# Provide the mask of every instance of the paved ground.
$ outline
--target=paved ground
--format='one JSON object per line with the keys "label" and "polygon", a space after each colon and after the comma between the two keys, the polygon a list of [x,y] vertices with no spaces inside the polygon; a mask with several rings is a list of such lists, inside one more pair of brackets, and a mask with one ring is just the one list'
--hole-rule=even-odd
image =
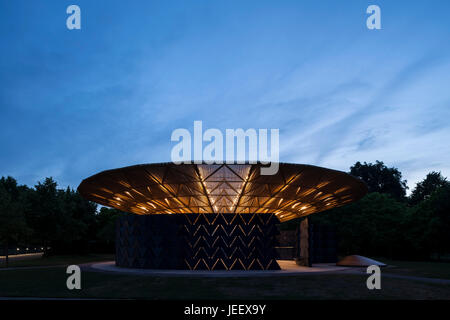
{"label": "paved ground", "polygon": [[310,268],[296,265],[295,261],[285,260],[277,260],[282,270],[272,270],[242,271],[238,270],[234,271],[227,271],[187,270],[161,270],[139,269],[116,267],[114,261],[112,261],[91,264],[90,268],[95,271],[101,271],[121,273],[160,276],[174,276],[178,277],[182,276],[193,277],[191,276],[206,277],[250,277],[273,276],[288,276],[324,272],[338,272],[348,269],[348,267],[341,267],[334,264],[317,264]]}

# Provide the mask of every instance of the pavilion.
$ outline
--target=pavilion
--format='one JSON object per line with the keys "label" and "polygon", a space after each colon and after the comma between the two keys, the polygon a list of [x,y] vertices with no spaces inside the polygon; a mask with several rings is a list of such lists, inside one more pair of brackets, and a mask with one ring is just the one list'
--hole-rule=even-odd
{"label": "pavilion", "polygon": [[273,175],[260,175],[261,164],[187,164],[158,163],[139,165],[104,171],[83,180],[78,190],[85,198],[105,206],[116,208],[126,213],[119,219],[116,240],[116,266],[158,269],[257,270],[279,269],[274,249],[276,230],[276,224],[348,204],[362,198],[368,190],[362,181],[343,172],[309,165],[280,163],[278,172]]}

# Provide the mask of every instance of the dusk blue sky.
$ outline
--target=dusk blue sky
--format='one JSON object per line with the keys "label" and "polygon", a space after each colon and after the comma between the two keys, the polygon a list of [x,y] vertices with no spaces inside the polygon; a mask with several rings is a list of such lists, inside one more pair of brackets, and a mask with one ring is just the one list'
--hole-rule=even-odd
{"label": "dusk blue sky", "polygon": [[[86,177],[103,170],[135,164],[170,161],[171,133],[176,128],[192,129],[194,120],[202,120],[205,128],[280,128],[280,161],[318,165],[346,171],[357,161],[373,162],[379,160],[400,169],[410,188],[432,170],[441,171],[444,176],[450,177],[450,1],[213,1],[161,1],[1,0],[0,5],[0,122],[0,176],[13,175],[20,184],[34,185],[47,176],[53,176],[61,187],[76,187]],[[71,3],[81,6],[82,29],[70,31],[66,27],[66,9]],[[381,7],[382,30],[368,30],[366,9],[371,3]]]}

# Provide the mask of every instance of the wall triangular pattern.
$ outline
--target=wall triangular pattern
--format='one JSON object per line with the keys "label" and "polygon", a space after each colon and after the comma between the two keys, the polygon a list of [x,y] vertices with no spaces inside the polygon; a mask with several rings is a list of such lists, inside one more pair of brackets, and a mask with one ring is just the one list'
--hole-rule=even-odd
{"label": "wall triangular pattern", "polygon": [[274,270],[279,269],[276,259],[275,245],[277,232],[276,224],[279,220],[272,214],[238,214],[216,213],[214,214],[153,215],[144,216],[134,215],[124,216],[119,218],[117,226],[116,253],[116,265],[123,267],[155,269],[224,270]]}

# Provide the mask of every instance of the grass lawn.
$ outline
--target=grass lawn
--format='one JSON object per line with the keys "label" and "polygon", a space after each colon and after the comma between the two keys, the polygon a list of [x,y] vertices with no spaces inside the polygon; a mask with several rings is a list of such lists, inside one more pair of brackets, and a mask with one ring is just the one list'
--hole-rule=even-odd
{"label": "grass lawn", "polygon": [[[63,265],[80,264],[99,261],[103,261],[114,260],[114,254],[89,254],[87,255],[64,255],[45,257],[35,256],[37,257],[27,258],[21,259],[12,257],[9,261],[9,267],[23,267],[46,266]],[[0,259],[0,268],[5,267],[4,258]]]}
{"label": "grass lawn", "polygon": [[382,278],[382,290],[367,290],[366,285],[367,275],[345,274],[323,274],[280,277],[242,278],[203,278],[142,276],[85,271],[82,272],[82,289],[70,291],[66,288],[67,275],[64,266],[38,269],[6,270],[0,271],[0,296],[19,297],[55,297],[88,298],[129,298],[152,299],[450,299],[450,286],[400,279]]}
{"label": "grass lawn", "polygon": [[[10,267],[54,266],[48,268],[30,269],[0,270],[0,297],[37,297],[104,298],[174,299],[450,299],[450,286],[446,284],[436,284],[404,279],[382,278],[382,290],[367,290],[366,285],[367,275],[342,273],[338,274],[322,274],[275,277],[247,278],[221,278],[161,277],[97,272],[89,270],[82,271],[82,290],[69,291],[66,287],[67,274],[63,265],[78,264],[100,261],[113,260],[115,256],[107,254],[93,254],[81,256],[53,256],[44,258],[38,257],[10,260]],[[450,279],[450,263],[394,261],[380,258],[379,260],[390,265],[381,272],[414,276]]]}
{"label": "grass lawn", "polygon": [[433,278],[450,279],[450,262],[446,262],[410,261],[406,261],[390,260],[382,258],[375,259],[381,261],[388,265],[388,268],[383,269],[385,272],[412,276]]}

